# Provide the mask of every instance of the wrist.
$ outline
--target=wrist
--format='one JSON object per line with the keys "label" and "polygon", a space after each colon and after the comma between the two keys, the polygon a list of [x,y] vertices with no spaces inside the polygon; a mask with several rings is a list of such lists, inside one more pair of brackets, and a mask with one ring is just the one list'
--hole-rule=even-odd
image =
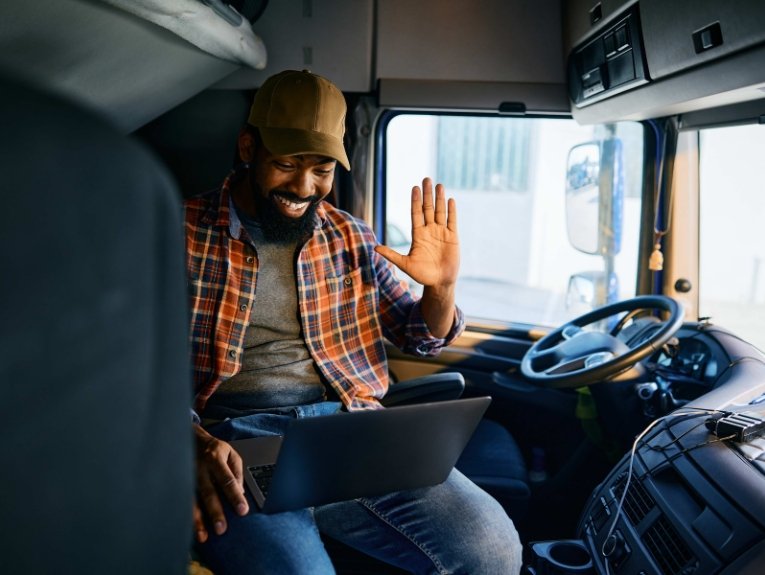
{"label": "wrist", "polygon": [[440,303],[451,304],[453,305],[455,297],[456,282],[429,286],[424,286],[423,291],[423,298],[426,297]]}
{"label": "wrist", "polygon": [[423,317],[432,335],[437,338],[444,338],[450,332],[456,317],[456,309],[454,291],[454,285],[450,286],[438,288],[434,286],[426,287],[423,292],[423,296],[421,302]]}

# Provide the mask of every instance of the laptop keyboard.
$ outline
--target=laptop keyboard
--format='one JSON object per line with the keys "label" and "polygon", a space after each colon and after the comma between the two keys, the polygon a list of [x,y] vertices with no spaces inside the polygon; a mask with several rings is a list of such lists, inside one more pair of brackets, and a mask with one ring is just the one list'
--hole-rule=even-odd
{"label": "laptop keyboard", "polygon": [[268,465],[254,466],[248,467],[248,469],[256,483],[265,497],[270,486],[275,466],[273,463]]}

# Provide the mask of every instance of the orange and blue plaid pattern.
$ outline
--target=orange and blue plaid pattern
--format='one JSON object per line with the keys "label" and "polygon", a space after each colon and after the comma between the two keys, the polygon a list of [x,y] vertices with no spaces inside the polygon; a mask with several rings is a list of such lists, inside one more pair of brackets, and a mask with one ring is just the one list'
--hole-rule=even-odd
{"label": "orange and blue plaid pattern", "polygon": [[[436,338],[431,335],[422,316],[419,301],[395,275],[392,266],[372,249],[377,244],[373,231],[363,222],[323,201],[316,212],[320,223],[297,257],[297,291],[304,338],[317,367],[348,409],[377,408],[388,387],[388,372],[383,336],[404,351],[422,356],[435,355],[464,330],[464,315],[457,309],[453,328],[446,338]],[[257,254],[233,207],[229,192],[232,175],[219,190],[185,201],[186,242],[191,311],[191,344],[196,398],[195,409],[201,413],[207,400],[222,382],[240,371],[244,336],[255,296],[258,267]]]}

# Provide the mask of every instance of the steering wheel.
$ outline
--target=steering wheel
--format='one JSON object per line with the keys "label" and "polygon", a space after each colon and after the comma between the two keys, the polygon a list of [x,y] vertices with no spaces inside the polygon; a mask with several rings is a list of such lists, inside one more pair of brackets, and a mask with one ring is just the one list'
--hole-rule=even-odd
{"label": "steering wheel", "polygon": [[[537,341],[524,355],[521,365],[522,374],[534,383],[553,388],[570,388],[607,380],[627,370],[665,344],[682,325],[684,318],[682,306],[675,300],[665,296],[652,295],[637,297],[601,307],[570,321]],[[623,312],[632,317],[641,310],[660,310],[668,313],[668,318],[660,322],[660,328],[646,338],[642,338],[632,347],[616,336],[625,323],[620,321],[611,333],[582,329],[589,325]]]}

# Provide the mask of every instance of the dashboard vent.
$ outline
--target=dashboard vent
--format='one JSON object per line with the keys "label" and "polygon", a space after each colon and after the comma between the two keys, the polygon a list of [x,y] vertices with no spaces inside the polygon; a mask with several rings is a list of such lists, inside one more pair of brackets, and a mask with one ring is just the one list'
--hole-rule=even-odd
{"label": "dashboard vent", "polygon": [[697,559],[688,547],[665,517],[661,517],[643,534],[642,541],[651,554],[654,560],[659,567],[663,575],[692,575],[697,569],[699,564]]}
{"label": "dashboard vent", "polygon": [[[655,501],[647,491],[644,486],[633,478],[629,486],[624,502],[623,511],[625,515],[633,525],[637,525],[655,506]],[[618,477],[614,487],[614,492],[617,500],[621,498],[627,478],[627,473],[625,472]]]}

